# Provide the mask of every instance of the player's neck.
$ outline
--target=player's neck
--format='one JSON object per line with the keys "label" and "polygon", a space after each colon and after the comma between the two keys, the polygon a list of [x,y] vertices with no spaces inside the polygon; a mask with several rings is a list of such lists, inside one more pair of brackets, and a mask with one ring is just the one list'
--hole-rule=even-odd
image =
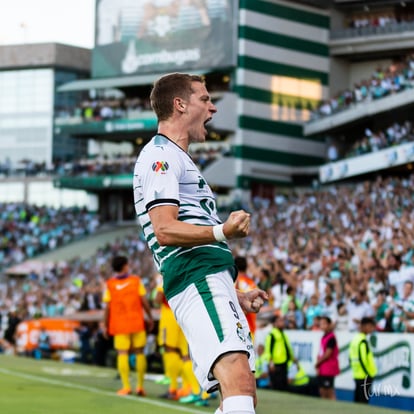
{"label": "player's neck", "polygon": [[164,121],[159,123],[158,133],[164,135],[173,142],[181,148],[188,153],[189,143],[188,133],[184,133],[182,127],[168,121]]}

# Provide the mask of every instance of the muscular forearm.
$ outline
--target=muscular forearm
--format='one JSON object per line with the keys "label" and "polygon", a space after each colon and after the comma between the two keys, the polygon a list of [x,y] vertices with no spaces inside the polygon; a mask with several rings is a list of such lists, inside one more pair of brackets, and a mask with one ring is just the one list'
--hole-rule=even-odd
{"label": "muscular forearm", "polygon": [[[178,220],[178,208],[169,206],[161,206],[153,208],[149,212],[150,218],[158,243],[163,246],[178,246],[189,247],[212,243],[217,241],[213,231],[214,226],[196,225]],[[231,213],[222,228],[225,238],[231,239],[235,238],[239,238],[247,236],[249,229],[250,215],[243,211],[237,211]]]}
{"label": "muscular forearm", "polygon": [[176,220],[163,224],[159,225],[155,231],[158,243],[164,246],[178,246],[189,247],[202,245],[212,243],[216,241],[213,232],[213,226],[204,226],[194,225]]}

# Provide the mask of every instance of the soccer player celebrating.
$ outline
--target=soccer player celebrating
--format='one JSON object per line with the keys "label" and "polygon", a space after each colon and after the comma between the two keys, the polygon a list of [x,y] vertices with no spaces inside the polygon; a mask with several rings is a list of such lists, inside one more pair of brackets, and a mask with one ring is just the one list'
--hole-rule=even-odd
{"label": "soccer player celebrating", "polygon": [[255,410],[256,394],[254,371],[254,351],[246,318],[243,311],[257,312],[268,296],[264,291],[257,289],[243,293],[236,290],[234,286],[236,275],[234,260],[226,240],[245,237],[249,233],[250,215],[243,210],[232,212],[224,223],[220,222],[213,193],[188,153],[189,144],[204,141],[207,133],[205,125],[217,110],[201,77],[187,74],[175,73],[163,76],[155,82],[150,98],[152,107],[158,117],[158,132],[140,153],[135,166],[133,183],[136,212],[155,261],[162,275],[165,295],[188,341],[195,374],[204,389],[211,392],[219,388],[223,400],[215,413],[240,413],[253,414]]}

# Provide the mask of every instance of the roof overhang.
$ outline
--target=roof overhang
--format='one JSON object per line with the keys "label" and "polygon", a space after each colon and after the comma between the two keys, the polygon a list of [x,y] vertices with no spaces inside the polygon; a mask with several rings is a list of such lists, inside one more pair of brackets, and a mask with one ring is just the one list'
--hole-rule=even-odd
{"label": "roof overhang", "polygon": [[[145,85],[152,85],[156,79],[163,75],[155,72],[150,74],[131,76],[127,76],[107,78],[85,79],[73,81],[58,87],[57,92],[66,92],[99,89],[105,89],[117,87],[127,87]],[[204,70],[202,71],[190,72],[196,75],[204,75],[210,71]]]}
{"label": "roof overhang", "polygon": [[105,78],[91,79],[87,79],[79,80],[67,83],[63,85],[58,88],[58,92],[63,92],[78,91],[96,89],[104,89],[116,87],[121,87],[139,85],[148,85],[152,84],[159,75],[153,74],[145,75],[127,77]]}

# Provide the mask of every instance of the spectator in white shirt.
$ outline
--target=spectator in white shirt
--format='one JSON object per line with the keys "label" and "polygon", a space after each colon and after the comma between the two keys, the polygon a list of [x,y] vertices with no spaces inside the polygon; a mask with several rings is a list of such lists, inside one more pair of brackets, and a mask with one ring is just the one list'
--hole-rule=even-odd
{"label": "spectator in white shirt", "polygon": [[348,329],[350,332],[354,332],[358,331],[360,322],[363,317],[374,317],[375,312],[372,307],[367,301],[368,300],[366,290],[359,290],[353,298],[349,300],[347,304],[348,320]]}

